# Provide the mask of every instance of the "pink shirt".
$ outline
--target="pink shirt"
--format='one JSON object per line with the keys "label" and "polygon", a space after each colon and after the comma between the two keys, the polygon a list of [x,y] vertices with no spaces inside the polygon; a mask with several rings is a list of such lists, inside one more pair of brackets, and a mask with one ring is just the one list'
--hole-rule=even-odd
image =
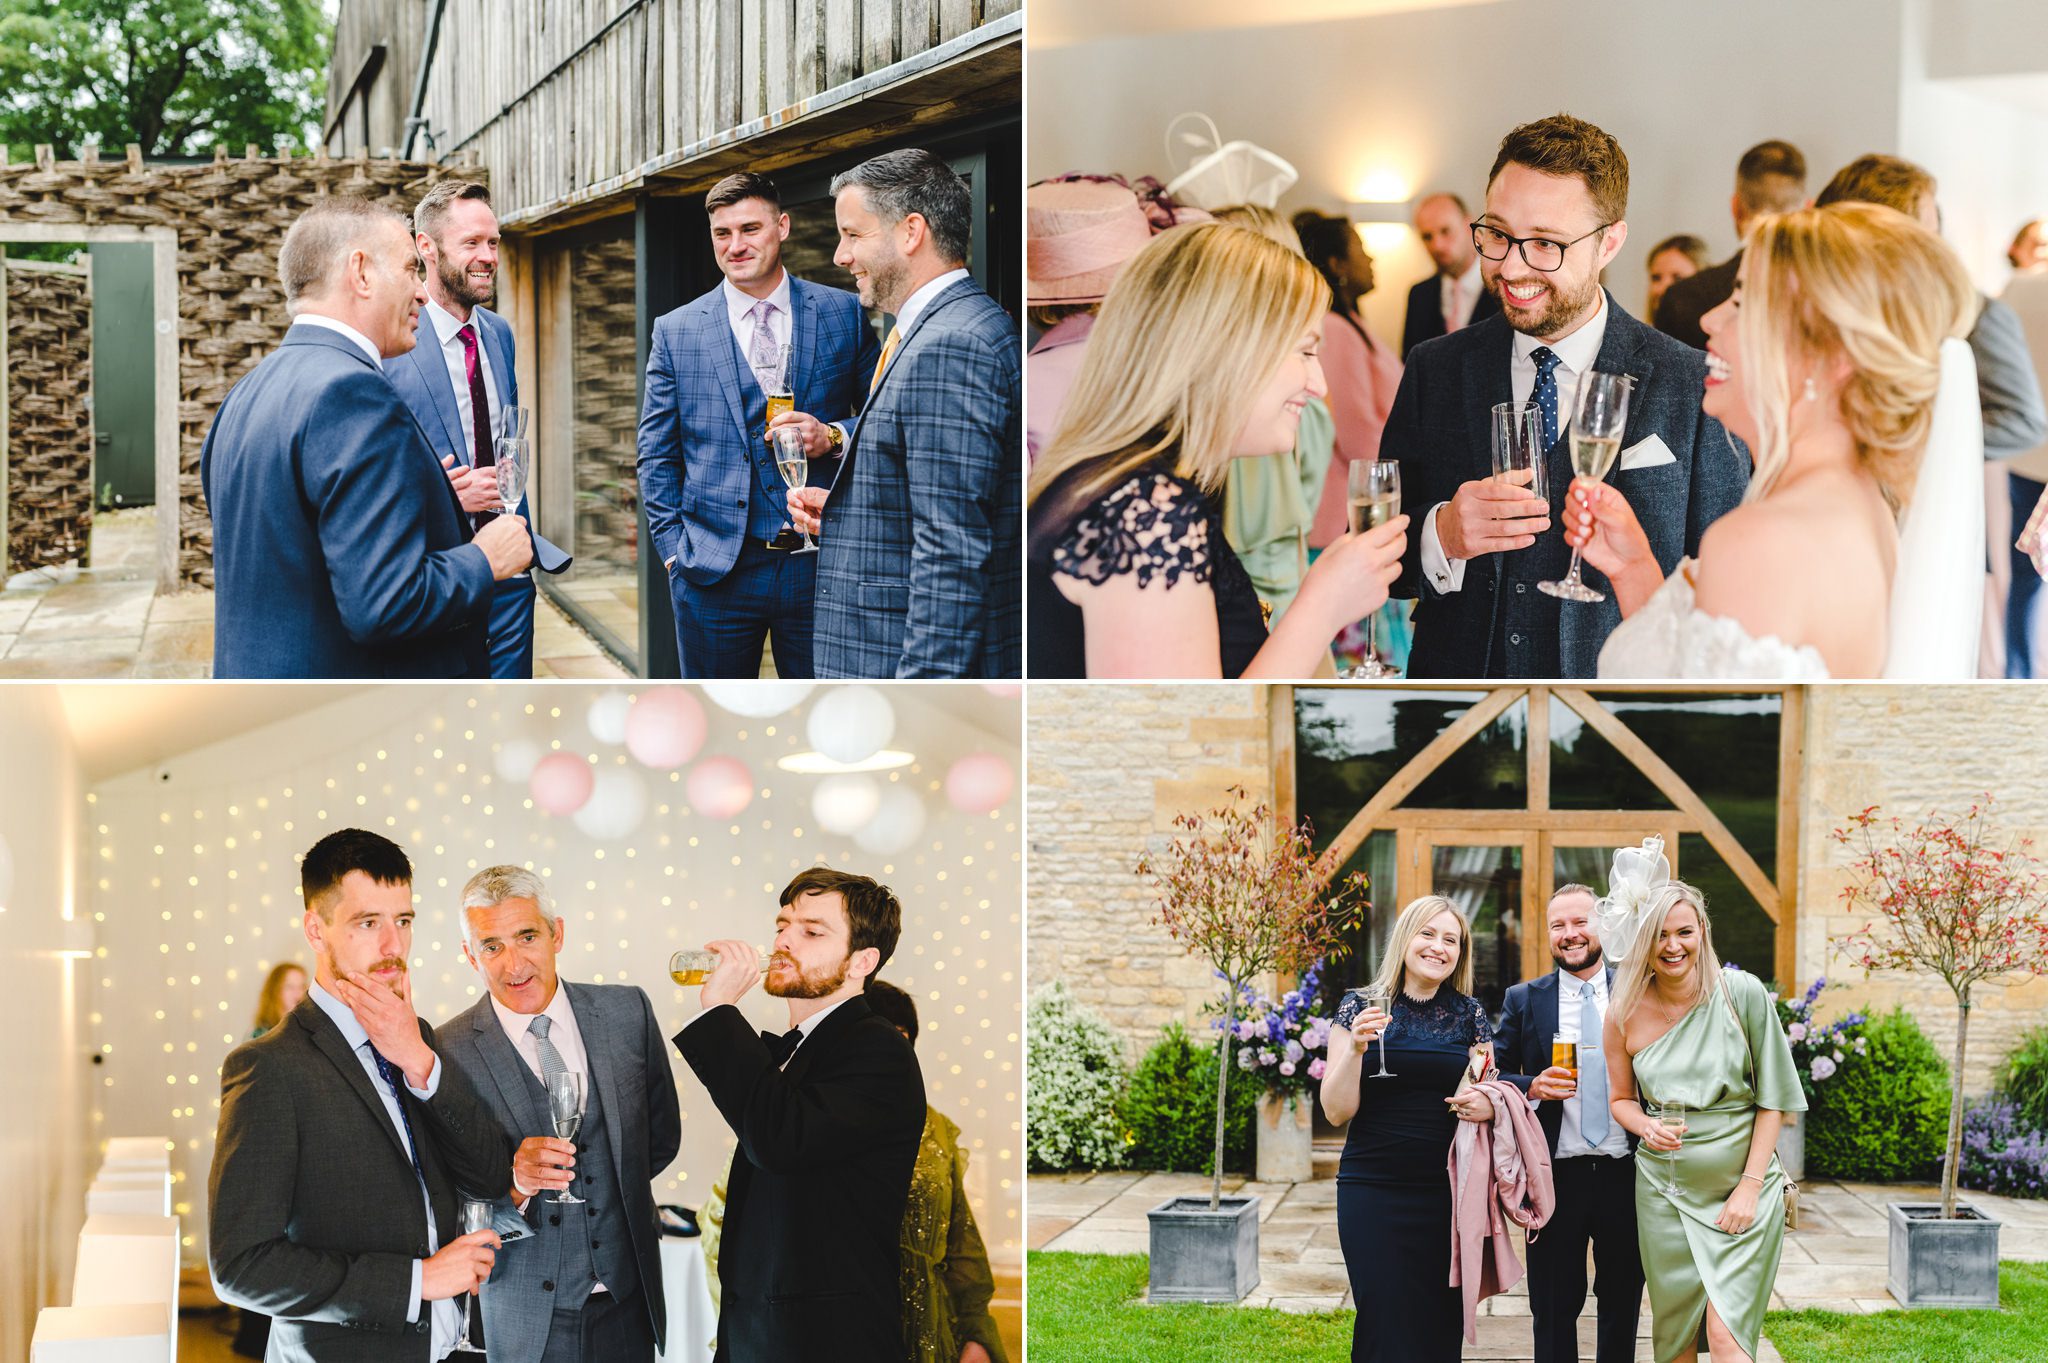
{"label": "pink shirt", "polygon": [[1063,319],[1045,333],[1025,358],[1026,388],[1026,443],[1029,460],[1033,460],[1050,437],[1086,354],[1086,341],[1095,319],[1093,314],[1080,314]]}
{"label": "pink shirt", "polygon": [[1326,547],[1346,532],[1346,489],[1350,462],[1379,459],[1381,436],[1402,375],[1402,366],[1395,352],[1374,336],[1371,348],[1361,336],[1362,320],[1332,313],[1326,318],[1321,358],[1329,390],[1328,401],[1337,431],[1335,448],[1308,537],[1311,548]]}

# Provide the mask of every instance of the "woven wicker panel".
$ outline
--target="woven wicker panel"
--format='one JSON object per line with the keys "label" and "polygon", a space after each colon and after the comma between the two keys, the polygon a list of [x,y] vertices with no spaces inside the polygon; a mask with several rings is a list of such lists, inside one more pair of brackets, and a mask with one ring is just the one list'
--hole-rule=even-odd
{"label": "woven wicker panel", "polygon": [[7,565],[14,571],[84,560],[89,549],[93,507],[93,432],[89,400],[91,372],[91,304],[88,275],[82,270],[76,273],[11,266],[5,270],[5,311],[8,400],[7,485]]}
{"label": "woven wicker panel", "polygon": [[573,249],[570,288],[573,311],[574,445],[576,500],[576,553],[579,568],[592,573],[604,568],[630,571],[637,558],[637,483],[638,368],[636,361],[635,253],[629,236]]}
{"label": "woven wicker panel", "polygon": [[182,580],[212,586],[212,528],[200,491],[199,456],[205,435],[226,392],[280,341],[288,324],[277,274],[277,252],[287,228],[318,198],[330,195],[363,196],[407,214],[428,186],[448,174],[483,180],[484,172],[473,164],[431,165],[366,157],[333,160],[322,151],[311,157],[264,157],[252,146],[240,160],[220,151],[208,166],[149,167],[133,147],[124,161],[57,162],[39,146],[35,165],[0,165],[0,221],[173,228],[178,240],[180,432],[181,472],[178,498]]}

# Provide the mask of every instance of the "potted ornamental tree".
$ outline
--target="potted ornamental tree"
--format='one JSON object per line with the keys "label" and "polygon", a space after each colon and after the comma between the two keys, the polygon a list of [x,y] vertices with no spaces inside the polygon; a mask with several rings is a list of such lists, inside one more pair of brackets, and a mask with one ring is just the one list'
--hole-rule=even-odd
{"label": "potted ornamental tree", "polygon": [[1279,823],[1265,805],[1249,806],[1245,789],[1232,786],[1230,802],[1202,814],[1177,815],[1171,841],[1140,856],[1135,869],[1156,896],[1153,922],[1213,970],[1220,983],[1215,1144],[1209,1197],[1173,1197],[1150,1210],[1150,1299],[1157,1301],[1239,1301],[1258,1284],[1258,1197],[1222,1195],[1231,1050],[1248,986],[1275,970],[1297,974],[1343,951],[1343,937],[1365,912],[1365,877],[1355,874],[1332,882],[1313,852],[1308,825]]}
{"label": "potted ornamental tree", "polygon": [[2009,837],[1996,829],[1988,795],[1957,821],[1936,818],[1907,827],[1899,818],[1882,819],[1873,805],[1833,832],[1836,841],[1851,850],[1850,883],[1842,893],[1846,903],[1873,915],[1837,947],[1866,971],[1928,971],[1949,986],[1957,1007],[1950,1113],[1939,1203],[1889,1203],[1888,1290],[1903,1306],[1998,1307],[1998,1221],[1955,1196],[1961,1153],[1964,1066],[1973,996],[1981,988],[2043,974],[2048,941],[2048,878],[2026,839]]}

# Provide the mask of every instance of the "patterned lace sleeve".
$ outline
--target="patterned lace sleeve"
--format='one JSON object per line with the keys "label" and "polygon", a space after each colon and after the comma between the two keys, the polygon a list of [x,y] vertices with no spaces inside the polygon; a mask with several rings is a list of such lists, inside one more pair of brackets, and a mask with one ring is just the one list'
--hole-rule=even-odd
{"label": "patterned lace sleeve", "polygon": [[1363,1010],[1364,1005],[1362,996],[1356,989],[1346,992],[1340,1001],[1335,1017],[1335,1028],[1348,1030],[1351,1024]]}
{"label": "patterned lace sleeve", "polygon": [[1475,997],[1468,1000],[1473,1019],[1474,1031],[1473,1045],[1490,1045],[1493,1040],[1493,1028],[1483,1005]]}
{"label": "patterned lace sleeve", "polygon": [[1163,575],[1164,586],[1173,586],[1185,572],[1196,582],[1209,582],[1213,570],[1207,508],[1195,487],[1164,473],[1146,472],[1136,475],[1080,516],[1052,552],[1054,570],[1097,586],[1115,577],[1135,573],[1140,588]]}

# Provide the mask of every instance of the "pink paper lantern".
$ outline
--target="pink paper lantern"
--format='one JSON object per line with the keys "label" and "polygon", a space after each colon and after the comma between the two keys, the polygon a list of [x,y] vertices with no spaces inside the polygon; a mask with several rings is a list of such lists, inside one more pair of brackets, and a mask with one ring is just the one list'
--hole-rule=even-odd
{"label": "pink paper lantern", "polygon": [[991,753],[977,752],[962,758],[953,764],[946,777],[945,788],[949,801],[956,809],[969,814],[984,815],[1000,808],[1007,802],[1014,788],[1014,773],[1008,761]]}
{"label": "pink paper lantern", "polygon": [[754,797],[754,784],[748,768],[738,759],[727,755],[705,759],[693,768],[686,779],[686,791],[691,809],[698,814],[714,819],[729,819],[744,810]]}
{"label": "pink paper lantern", "polygon": [[625,745],[635,760],[647,767],[670,771],[689,762],[700,751],[707,734],[707,720],[702,705],[691,692],[681,687],[663,687],[642,692],[628,713],[625,725]]}
{"label": "pink paper lantern", "polygon": [[1023,689],[1021,683],[1007,682],[998,683],[982,683],[983,689],[987,694],[1000,699],[1014,699],[1020,697]]}
{"label": "pink paper lantern", "polygon": [[573,815],[590,799],[594,785],[594,776],[588,761],[583,757],[565,752],[554,752],[541,759],[534,767],[529,780],[529,789],[536,806],[546,813],[559,816]]}

